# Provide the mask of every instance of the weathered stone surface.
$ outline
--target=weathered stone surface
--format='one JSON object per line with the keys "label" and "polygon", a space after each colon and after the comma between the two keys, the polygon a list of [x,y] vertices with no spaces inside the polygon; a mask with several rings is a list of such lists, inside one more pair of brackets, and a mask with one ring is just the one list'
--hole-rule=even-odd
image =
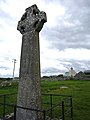
{"label": "weathered stone surface", "polygon": [[[22,16],[20,21],[18,23],[17,29],[19,30],[22,35],[22,43],[21,54],[20,65],[19,82],[18,92],[17,103],[18,106],[31,108],[34,109],[41,109],[41,98],[40,81],[40,58],[39,41],[39,33],[43,26],[43,25],[47,20],[45,12],[39,11],[39,10],[36,5],[34,5],[26,9],[26,11],[23,16]],[[25,110],[18,108],[17,110],[16,119],[19,120],[35,120],[39,119],[38,116],[38,114],[36,112]]]}

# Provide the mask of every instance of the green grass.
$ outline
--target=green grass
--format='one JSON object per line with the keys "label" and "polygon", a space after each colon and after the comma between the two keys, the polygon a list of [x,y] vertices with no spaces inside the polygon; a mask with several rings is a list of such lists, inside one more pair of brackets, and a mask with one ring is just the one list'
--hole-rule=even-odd
{"label": "green grass", "polygon": [[0,95],[4,94],[15,93],[17,92],[18,87],[18,83],[16,82],[12,82],[12,85],[10,86],[6,85],[8,86],[1,86],[0,84]]}
{"label": "green grass", "polygon": [[[51,82],[48,81],[42,82],[42,91],[45,92],[56,94],[72,95],[73,99],[73,106],[74,120],[90,120],[90,81],[82,81],[84,80],[77,81],[73,81],[67,80],[69,81],[55,81],[57,82],[53,81],[52,82],[50,81]],[[62,88],[60,87],[65,86],[69,88]]]}
{"label": "green grass", "polygon": [[[74,120],[90,120],[90,81],[80,80],[74,80],[76,81],[72,80],[58,81],[44,81],[44,79],[41,83],[41,88],[42,94],[44,93],[48,93],[48,94],[52,93],[53,94],[57,94],[72,95],[73,99],[73,110]],[[17,83],[13,83],[12,86],[2,87],[0,85],[0,95],[3,94],[13,93],[17,92]],[[62,86],[68,87],[66,88],[62,88]],[[12,99],[8,98],[10,102],[12,101],[10,100]],[[48,101],[48,99],[46,98],[44,99]],[[57,100],[54,100],[54,102],[57,102]],[[0,110],[1,112],[1,108]]]}

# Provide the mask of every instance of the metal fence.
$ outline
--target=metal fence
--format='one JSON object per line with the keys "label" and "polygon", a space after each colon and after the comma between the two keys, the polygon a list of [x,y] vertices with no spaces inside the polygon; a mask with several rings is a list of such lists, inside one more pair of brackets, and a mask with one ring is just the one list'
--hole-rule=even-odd
{"label": "metal fence", "polygon": [[11,93],[13,94],[8,94],[0,95],[0,120],[7,120],[7,119],[10,114],[14,114],[13,115],[11,120],[16,120],[16,113],[17,109],[21,109],[29,111],[29,110],[32,111],[42,114],[42,120],[51,120],[55,118],[57,118],[57,120],[73,120],[73,115],[72,100],[72,96],[63,95],[55,94],[43,94],[42,97],[42,109],[40,110],[34,109],[18,106],[16,105],[17,95],[16,93]]}

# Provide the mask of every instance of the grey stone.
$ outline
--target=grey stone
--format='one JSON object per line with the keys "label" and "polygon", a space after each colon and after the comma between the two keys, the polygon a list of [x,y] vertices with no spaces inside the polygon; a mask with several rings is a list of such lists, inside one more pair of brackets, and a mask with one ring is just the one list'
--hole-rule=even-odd
{"label": "grey stone", "polygon": [[[41,109],[41,97],[40,80],[40,57],[39,40],[39,33],[41,30],[44,24],[47,20],[46,13],[42,11],[40,11],[36,5],[32,5],[31,7],[28,7],[18,23],[17,30],[19,30],[22,35],[22,43],[21,54],[20,65],[19,82],[18,91],[17,104],[18,106],[30,108],[35,109]],[[41,115],[34,111],[21,109],[22,108],[17,108],[16,116],[16,120],[39,120]]]}

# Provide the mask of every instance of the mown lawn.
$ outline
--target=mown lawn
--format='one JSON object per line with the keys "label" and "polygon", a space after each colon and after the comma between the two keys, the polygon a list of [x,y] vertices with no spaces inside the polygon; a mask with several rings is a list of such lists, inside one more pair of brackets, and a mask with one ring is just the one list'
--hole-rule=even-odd
{"label": "mown lawn", "polygon": [[[74,120],[90,120],[90,81],[84,81],[82,80],[78,81],[74,80],[76,81],[72,80],[74,81],[70,80],[66,80],[68,81],[55,81],[57,82],[53,81],[52,82],[50,81],[51,82],[47,81],[49,82],[46,81],[42,82],[42,92],[58,94],[71,95],[72,95],[73,99],[73,108]],[[65,88],[66,87],[68,88]]]}
{"label": "mown lawn", "polygon": [[[68,95],[72,95],[73,99],[73,110],[74,120],[90,120],[90,81],[80,80],[74,80],[76,81],[72,80],[58,81],[47,81],[43,80],[41,83],[41,88],[42,94],[45,93],[60,94]],[[0,95],[3,94],[13,93],[17,92],[17,82],[13,83],[12,82],[12,86],[2,87],[0,85]]]}

